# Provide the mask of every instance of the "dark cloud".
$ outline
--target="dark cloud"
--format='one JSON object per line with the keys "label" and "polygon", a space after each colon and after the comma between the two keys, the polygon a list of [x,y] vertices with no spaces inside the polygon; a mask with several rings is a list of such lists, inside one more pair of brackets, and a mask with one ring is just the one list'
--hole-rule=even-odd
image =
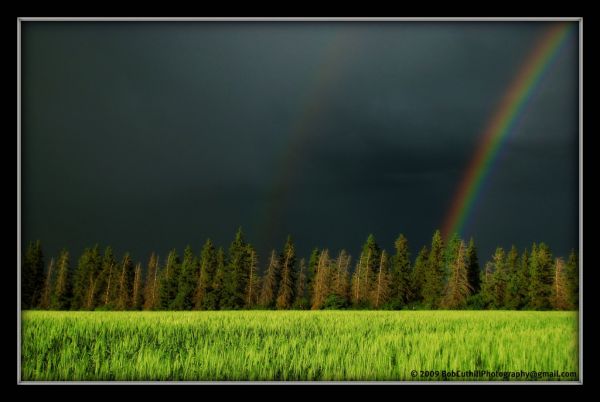
{"label": "dark cloud", "polygon": [[[137,258],[190,243],[197,250],[208,235],[225,247],[240,224],[264,256],[271,247],[280,247],[289,232],[295,237],[300,253],[307,254],[311,247],[347,248],[354,255],[371,231],[387,249],[400,231],[408,235],[414,254],[441,224],[456,187],[486,125],[516,73],[549,23],[65,23],[25,22],[23,26],[23,240],[40,239],[51,254],[63,246],[76,251],[95,242],[114,245],[118,251],[131,250]],[[576,36],[572,36],[530,101],[486,181],[465,235],[475,235],[485,259],[496,245],[524,247],[534,241],[546,241],[561,255],[577,245],[578,66]]]}

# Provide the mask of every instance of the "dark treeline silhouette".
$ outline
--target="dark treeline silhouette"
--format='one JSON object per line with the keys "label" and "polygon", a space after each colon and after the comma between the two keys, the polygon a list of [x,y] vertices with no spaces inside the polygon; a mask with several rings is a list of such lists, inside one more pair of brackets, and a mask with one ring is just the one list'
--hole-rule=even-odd
{"label": "dark treeline silhouette", "polygon": [[380,248],[373,235],[369,236],[355,261],[344,249],[335,257],[326,249],[314,249],[307,260],[296,255],[294,244],[289,236],[280,253],[274,249],[262,262],[251,244],[247,243],[240,228],[227,251],[207,240],[197,256],[188,245],[180,257],[175,249],[166,256],[151,255],[146,265],[134,262],[128,252],[118,260],[109,246],[103,252],[96,246],[85,249],[75,265],[67,249],[45,264],[40,241],[30,244],[23,257],[21,275],[21,309],[84,310],[224,310],[247,309],[465,309],[568,310],[578,309],[578,258],[573,250],[567,261],[554,257],[546,243],[533,244],[530,250],[519,252],[514,246],[509,250],[497,248],[491,260],[480,267],[473,238],[467,244],[455,234],[445,245],[439,231],[435,232],[430,245],[422,247],[413,262],[410,255],[407,239],[401,234],[395,242],[392,254]]}

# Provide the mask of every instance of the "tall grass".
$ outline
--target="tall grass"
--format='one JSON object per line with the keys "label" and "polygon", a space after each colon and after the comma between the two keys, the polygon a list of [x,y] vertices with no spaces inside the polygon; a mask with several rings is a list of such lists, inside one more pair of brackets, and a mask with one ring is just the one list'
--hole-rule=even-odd
{"label": "tall grass", "polygon": [[[22,380],[197,380],[362,380],[443,380],[442,374],[421,378],[420,371],[465,370],[513,371],[578,371],[577,313],[573,312],[435,311],[321,311],[317,312],[299,311],[129,312],[54,312],[30,311],[22,315]],[[452,378],[465,381],[498,379],[500,378]],[[417,377],[411,375],[411,370],[417,370]]]}

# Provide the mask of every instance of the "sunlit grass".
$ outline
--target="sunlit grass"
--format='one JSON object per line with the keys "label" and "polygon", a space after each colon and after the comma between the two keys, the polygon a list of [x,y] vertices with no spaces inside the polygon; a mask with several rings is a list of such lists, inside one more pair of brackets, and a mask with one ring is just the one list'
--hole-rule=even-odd
{"label": "sunlit grass", "polygon": [[[442,376],[412,377],[411,370],[423,370],[556,371],[578,371],[577,312],[443,311],[315,311],[127,312],[57,312],[27,311],[22,315],[22,380],[95,380],[180,380],[185,381],[232,380],[300,381],[311,380],[387,380],[402,381],[443,380]],[[498,378],[463,378],[451,378],[462,381],[502,379]]]}

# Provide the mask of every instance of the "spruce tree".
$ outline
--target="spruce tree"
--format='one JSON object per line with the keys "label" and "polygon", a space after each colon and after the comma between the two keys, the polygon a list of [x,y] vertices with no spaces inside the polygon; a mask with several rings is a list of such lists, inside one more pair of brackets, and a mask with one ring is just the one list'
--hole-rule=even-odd
{"label": "spruce tree", "polygon": [[335,263],[332,278],[331,291],[337,296],[344,307],[349,303],[349,293],[348,268],[350,265],[351,257],[345,250],[341,250]]}
{"label": "spruce tree", "polygon": [[391,288],[390,297],[393,308],[400,308],[408,304],[412,298],[411,273],[410,255],[408,247],[408,242],[406,238],[403,234],[400,234],[394,244],[396,252],[392,259],[391,282]]}
{"label": "spruce tree", "polygon": [[158,308],[161,310],[168,310],[171,308],[171,304],[174,300],[177,294],[178,288],[180,266],[180,262],[176,250],[173,249],[168,255],[166,263],[160,275],[160,286],[158,294],[159,295]]}
{"label": "spruce tree", "polygon": [[446,288],[445,294],[441,302],[441,307],[445,309],[460,309],[465,307],[467,303],[467,300],[471,294],[472,290],[469,280],[467,265],[467,247],[461,239],[458,245],[455,258],[450,267],[450,276]]}
{"label": "spruce tree", "polygon": [[532,250],[530,266],[530,276],[529,298],[530,308],[536,310],[547,310],[551,308],[550,299],[552,289],[553,273],[553,259],[549,248],[545,243],[541,243]]}
{"label": "spruce tree", "polygon": [[241,228],[239,228],[229,249],[228,258],[224,280],[223,290],[220,303],[221,309],[241,309],[244,305],[244,290],[246,289],[249,273],[249,259],[247,246]]}
{"label": "spruce tree", "polygon": [[471,236],[467,250],[467,264],[469,284],[472,290],[473,294],[479,293],[480,288],[480,273],[481,275],[475,242]]}
{"label": "spruce tree", "polygon": [[272,308],[274,305],[275,299],[278,292],[279,276],[279,261],[276,255],[276,251],[272,250],[269,260],[269,264],[264,275],[261,291],[259,298],[259,305],[264,308]]}
{"label": "spruce tree", "polygon": [[175,310],[191,310],[193,306],[194,296],[198,280],[198,262],[192,251],[191,246],[188,245],[185,249],[178,282],[177,293],[171,307]]}
{"label": "spruce tree", "polygon": [[373,289],[371,293],[371,304],[374,308],[379,309],[388,302],[390,293],[390,277],[387,254],[384,249],[380,254],[379,262],[379,266],[374,280]]}
{"label": "spruce tree", "polygon": [[308,300],[312,300],[313,295],[312,294],[312,289],[314,288],[313,283],[315,277],[316,269],[320,255],[320,249],[315,247],[311,252],[309,259],[307,273],[307,293],[308,291],[307,298]]}
{"label": "spruce tree", "polygon": [[159,257],[154,253],[152,253],[148,262],[146,279],[144,287],[144,301],[143,310],[155,310],[158,306],[158,292],[160,284],[159,277]]}
{"label": "spruce tree", "polygon": [[556,258],[554,266],[554,271],[553,280],[550,298],[550,302],[553,309],[558,310],[569,310],[573,308],[570,298],[570,288],[565,261],[561,258]]}
{"label": "spruce tree", "polygon": [[494,309],[501,309],[505,308],[505,301],[507,282],[507,272],[506,257],[504,249],[498,246],[493,257],[492,256],[494,269],[493,278],[492,301],[491,307]]}
{"label": "spruce tree", "polygon": [[99,277],[100,298],[99,305],[113,309],[116,301],[116,291],[118,283],[118,265],[110,246],[106,248],[102,259],[100,276]]}
{"label": "spruce tree", "polygon": [[221,309],[221,303],[224,290],[225,279],[226,275],[226,262],[225,253],[223,249],[219,248],[216,254],[216,268],[213,280],[211,284],[211,291],[206,296],[206,303],[207,309],[216,310]]}
{"label": "spruce tree", "polygon": [[54,276],[54,259],[52,258],[46,272],[44,283],[42,289],[39,305],[40,308],[46,310],[50,308],[52,293],[53,284]]}
{"label": "spruce tree", "polygon": [[515,246],[513,245],[506,258],[506,273],[507,277],[504,301],[505,308],[510,309],[518,309],[520,300],[519,293],[519,280],[518,276],[519,270],[519,254]]}
{"label": "spruce tree", "polygon": [[413,297],[411,298],[411,302],[422,302],[423,300],[422,296],[423,290],[429,257],[429,250],[427,246],[423,246],[419,252],[415,261],[414,267],[411,274],[411,287],[413,290]]}
{"label": "spruce tree", "polygon": [[39,299],[41,295],[44,278],[44,259],[40,241],[39,240],[29,244],[23,257],[21,271],[21,307],[23,310],[32,308],[38,305]]}
{"label": "spruce tree", "polygon": [[135,268],[133,285],[132,294],[132,301],[131,306],[133,310],[139,310],[142,308],[143,300],[142,295],[142,274],[141,265],[142,264],[138,263]]}
{"label": "spruce tree", "polygon": [[298,277],[296,283],[295,295],[295,299],[293,307],[296,309],[306,310],[309,307],[308,302],[306,285],[307,287],[306,278],[307,268],[306,263],[304,258],[302,258],[299,263],[299,268]]}
{"label": "spruce tree", "polygon": [[569,285],[569,295],[570,305],[575,309],[579,309],[579,271],[578,256],[574,249],[570,254],[567,262],[566,269],[567,278]]}
{"label": "spruce tree", "polygon": [[121,261],[119,268],[117,289],[116,310],[128,310],[132,305],[132,297],[133,283],[135,272],[134,264],[128,252],[126,253]]}
{"label": "spruce tree", "polygon": [[207,239],[201,251],[200,264],[200,272],[195,294],[194,307],[197,310],[211,310],[217,308],[212,302],[209,295],[212,291],[212,285],[217,267],[217,259],[216,250],[211,240],[212,239]]}
{"label": "spruce tree", "polygon": [[94,308],[96,304],[96,297],[99,292],[98,281],[98,276],[101,269],[102,262],[100,257],[98,245],[96,245],[92,248],[86,248],[80,258],[75,272],[74,283],[74,298],[72,308],[90,310]]}
{"label": "spruce tree", "polygon": [[65,310],[69,308],[72,296],[72,291],[71,276],[69,262],[69,253],[63,249],[60,254],[57,261],[57,271],[55,285],[51,303],[51,308],[54,310]]}
{"label": "spruce tree", "polygon": [[422,293],[424,303],[431,308],[435,309],[435,308],[439,307],[439,303],[443,294],[445,283],[445,270],[444,266],[445,262],[444,246],[440,231],[436,230],[433,236],[423,284]]}
{"label": "spruce tree", "polygon": [[313,283],[313,297],[311,301],[311,309],[314,310],[322,309],[328,296],[330,293],[330,265],[331,263],[329,255],[329,251],[326,249],[321,252],[316,269],[315,276]]}
{"label": "spruce tree", "polygon": [[284,246],[283,251],[280,257],[281,277],[276,303],[277,309],[289,309],[292,305],[294,298],[295,270],[295,265],[296,259],[295,252],[295,248],[292,241],[291,236],[288,236],[286,243]]}
{"label": "spruce tree", "polygon": [[258,257],[256,252],[251,245],[247,245],[248,249],[247,253],[249,256],[249,271],[247,284],[244,297],[245,303],[245,308],[253,308],[257,305],[260,286],[260,278],[258,274]]}

